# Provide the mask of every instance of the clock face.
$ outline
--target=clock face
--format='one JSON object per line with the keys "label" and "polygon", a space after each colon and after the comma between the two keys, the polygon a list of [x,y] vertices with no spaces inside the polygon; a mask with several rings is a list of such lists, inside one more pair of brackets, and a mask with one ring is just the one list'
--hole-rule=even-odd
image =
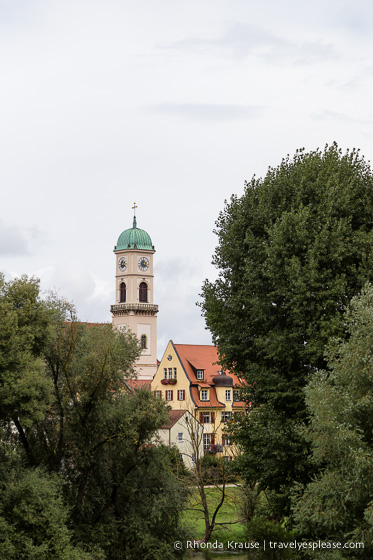
{"label": "clock face", "polygon": [[118,262],[118,266],[121,271],[125,271],[127,268],[127,261],[125,257],[121,257]]}
{"label": "clock face", "polygon": [[149,259],[146,257],[141,257],[138,262],[139,269],[142,271],[144,271],[148,270],[149,266]]}

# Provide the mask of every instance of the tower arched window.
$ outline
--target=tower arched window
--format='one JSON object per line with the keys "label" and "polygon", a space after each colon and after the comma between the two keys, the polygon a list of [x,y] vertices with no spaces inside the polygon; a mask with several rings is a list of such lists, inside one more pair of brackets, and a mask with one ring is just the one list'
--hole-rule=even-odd
{"label": "tower arched window", "polygon": [[120,303],[122,303],[126,302],[126,285],[123,281],[120,285]]}
{"label": "tower arched window", "polygon": [[142,302],[148,302],[148,287],[146,283],[147,282],[141,282],[139,288],[139,301]]}
{"label": "tower arched window", "polygon": [[140,341],[141,349],[146,349],[147,347],[147,337],[144,333],[143,335],[141,335]]}

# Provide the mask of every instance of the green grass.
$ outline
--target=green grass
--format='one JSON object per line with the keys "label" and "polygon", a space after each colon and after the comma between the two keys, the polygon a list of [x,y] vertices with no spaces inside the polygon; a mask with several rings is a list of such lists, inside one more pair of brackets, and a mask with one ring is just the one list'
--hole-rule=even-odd
{"label": "green grass", "polygon": [[[191,538],[197,540],[202,538],[205,532],[204,516],[202,512],[196,510],[202,510],[201,500],[197,489],[194,489],[190,499],[188,509],[184,512],[183,523],[187,528]],[[226,495],[224,503],[218,514],[217,519],[218,523],[231,523],[239,520],[239,513],[240,491],[239,487],[230,487],[226,489]],[[243,523],[239,522],[232,525],[218,526],[212,534],[211,541],[217,541],[221,542],[226,546],[228,541],[232,540],[237,541],[245,541],[246,533],[246,528]],[[209,507],[210,519],[221,497],[221,493],[219,489],[215,488],[205,488]]]}

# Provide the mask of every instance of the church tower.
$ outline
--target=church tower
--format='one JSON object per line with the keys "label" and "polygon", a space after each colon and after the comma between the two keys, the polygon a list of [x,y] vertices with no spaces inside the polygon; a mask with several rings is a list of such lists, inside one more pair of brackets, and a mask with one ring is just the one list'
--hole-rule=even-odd
{"label": "church tower", "polygon": [[153,304],[153,256],[155,250],[150,237],[147,232],[137,227],[136,216],[133,217],[133,227],[122,232],[114,249],[116,260],[115,294],[115,304],[111,306],[112,320],[115,327],[129,329],[136,334],[140,342],[142,350],[140,357],[136,363],[136,368],[139,379],[152,379],[157,369],[157,320],[158,306]]}

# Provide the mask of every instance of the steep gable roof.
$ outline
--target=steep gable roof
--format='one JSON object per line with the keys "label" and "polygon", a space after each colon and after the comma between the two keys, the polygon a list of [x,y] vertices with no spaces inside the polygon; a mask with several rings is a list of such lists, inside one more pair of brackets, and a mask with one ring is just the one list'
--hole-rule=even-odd
{"label": "steep gable roof", "polygon": [[[197,384],[202,387],[202,383],[213,385],[213,378],[218,375],[222,368],[222,366],[217,363],[219,359],[218,354],[217,347],[210,345],[200,345],[178,344],[174,344],[175,349],[183,366],[186,373],[192,384]],[[237,376],[228,372],[223,372],[228,376],[232,378],[234,386],[242,384]],[[196,370],[204,370],[204,377],[203,381],[197,379],[196,374]]]}

